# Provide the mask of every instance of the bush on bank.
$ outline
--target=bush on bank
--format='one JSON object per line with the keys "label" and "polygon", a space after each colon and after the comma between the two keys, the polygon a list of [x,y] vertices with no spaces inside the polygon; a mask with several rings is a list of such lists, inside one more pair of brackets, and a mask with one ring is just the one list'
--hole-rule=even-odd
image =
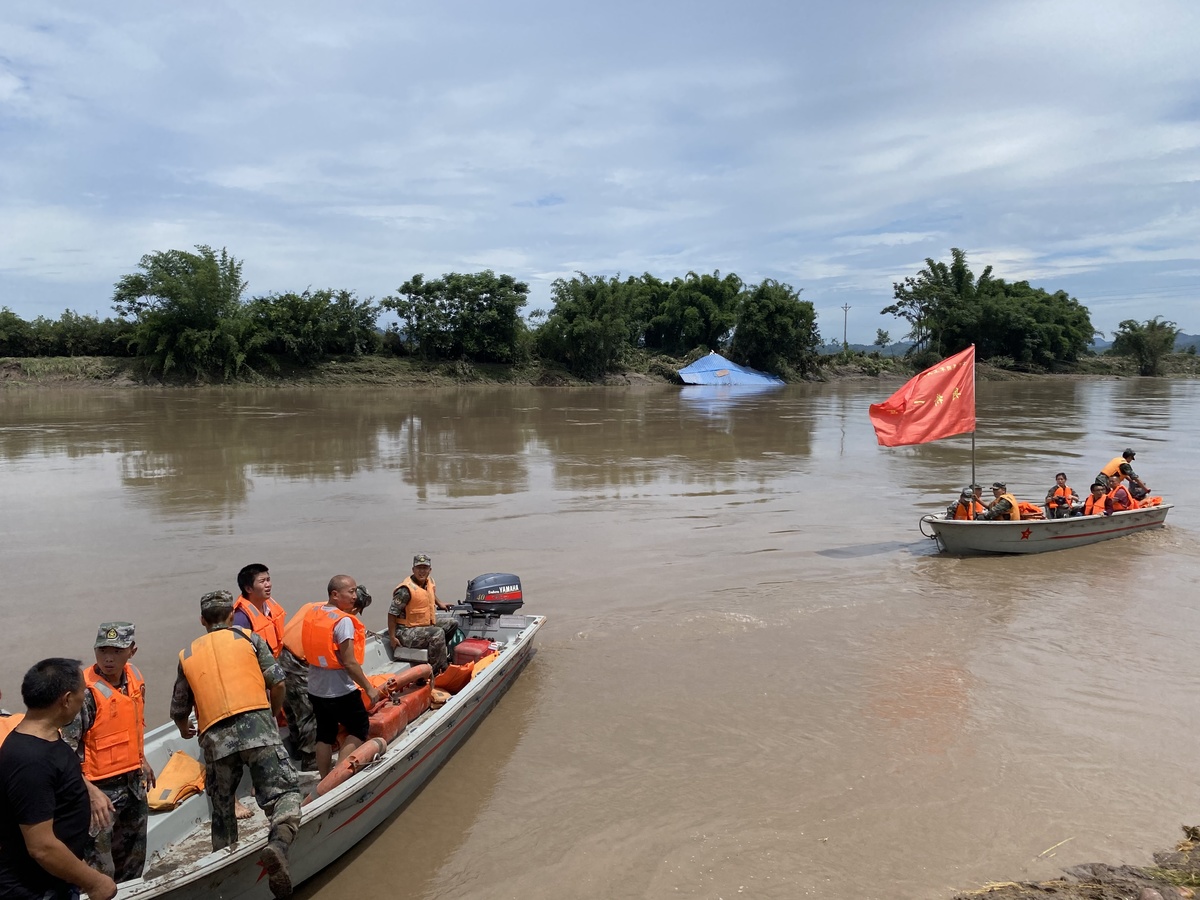
{"label": "bush on bank", "polygon": [[[271,376],[293,378],[326,363],[384,356],[449,367],[467,381],[484,367],[508,367],[533,379],[597,381],[626,371],[675,380],[675,370],[713,349],[742,364],[795,380],[837,375],[910,374],[973,342],[981,359],[997,369],[1027,372],[1117,370],[1124,364],[1100,362],[1087,347],[1094,333],[1085,307],[1062,292],[1053,293],[992,277],[990,267],[976,279],[957,248],[950,265],[927,259],[926,269],[894,286],[896,303],[884,309],[910,321],[914,343],[901,361],[875,352],[818,356],[821,341],[813,303],[800,299],[801,289],[768,279],[749,285],[734,273],[688,274],[667,281],[649,273],[623,278],[580,274],[553,282],[551,309],[522,314],[530,288],[506,273],[449,273],[431,281],[416,273],[380,303],[336,288],[277,293],[247,299],[241,260],[202,244],[191,251],[170,250],[148,254],[116,284],[112,298],[117,317],[103,320],[66,311],[59,320],[26,320],[0,307],[0,357],[134,357],[133,377],[189,382],[250,380]],[[1134,358],[1141,372],[1171,371],[1159,332],[1177,333],[1173,323],[1125,321],[1114,352]],[[394,312],[400,321],[384,332],[376,325],[382,311]]]}

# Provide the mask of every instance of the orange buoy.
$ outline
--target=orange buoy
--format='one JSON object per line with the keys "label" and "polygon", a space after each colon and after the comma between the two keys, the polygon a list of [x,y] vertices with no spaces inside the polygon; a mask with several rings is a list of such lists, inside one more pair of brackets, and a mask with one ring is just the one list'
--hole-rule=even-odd
{"label": "orange buoy", "polygon": [[[409,668],[399,673],[373,675],[368,677],[373,686],[386,697],[393,695],[408,685],[415,682],[432,678],[432,667],[428,664],[420,664]],[[374,711],[370,706],[365,692],[360,689],[364,705],[370,713]]]}
{"label": "orange buoy", "polygon": [[405,705],[388,702],[382,704],[371,713],[369,719],[370,724],[368,738],[382,738],[386,743],[390,743],[403,732],[408,723],[408,712]]}
{"label": "orange buoy", "polygon": [[346,781],[386,751],[386,743],[380,736],[369,739],[344,759],[339,759],[338,763],[316,787],[315,795],[310,795],[309,800],[323,795]]}
{"label": "orange buoy", "polygon": [[408,722],[413,722],[423,713],[430,708],[432,693],[432,684],[428,682],[418,686],[410,686],[396,698],[395,702],[406,709]]}

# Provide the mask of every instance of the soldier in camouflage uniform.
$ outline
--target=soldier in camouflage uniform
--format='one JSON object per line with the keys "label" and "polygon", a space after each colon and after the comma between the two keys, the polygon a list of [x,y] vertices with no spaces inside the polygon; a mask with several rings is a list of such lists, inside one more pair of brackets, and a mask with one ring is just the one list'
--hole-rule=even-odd
{"label": "soldier in camouflage uniform", "polygon": [[[276,897],[290,896],[292,888],[286,855],[300,824],[301,804],[298,777],[283,746],[275,720],[284,699],[284,673],[261,638],[240,629],[232,629],[233,636],[250,642],[261,679],[260,686],[250,688],[246,700],[253,703],[270,694],[270,705],[204,721],[202,716],[213,714],[195,703],[197,692],[205,692],[204,678],[219,678],[233,669],[225,660],[237,658],[243,667],[247,665],[239,641],[216,637],[221,632],[231,630],[234,600],[229,591],[214,591],[201,597],[201,616],[208,633],[182,652],[171,704],[171,716],[184,738],[195,736],[197,729],[188,719],[194,706],[201,717],[199,741],[206,763],[206,790],[212,803],[212,840],[214,851],[236,844],[238,837],[234,792],[248,766],[258,805],[268,814],[270,826],[268,843],[259,859],[268,873],[271,890]],[[209,658],[222,662],[213,672],[204,667]]]}
{"label": "soldier in camouflage uniform", "polygon": [[996,482],[992,486],[993,494],[995,498],[981,518],[985,520],[1009,519],[1016,502],[1012,495],[1007,493],[1006,483]]}
{"label": "soldier in camouflage uniform", "polygon": [[[393,650],[401,646],[414,649],[425,649],[435,675],[445,671],[449,663],[448,647],[458,629],[457,618],[436,616],[436,610],[450,610],[452,605],[443,603],[436,595],[436,585],[431,576],[431,560],[428,554],[415,555],[411,575],[395,589],[388,613],[389,638]],[[414,617],[408,609],[414,593],[426,595],[433,601],[424,605],[416,623],[412,621]]]}
{"label": "soldier in camouflage uniform", "polygon": [[[112,824],[99,830],[84,860],[92,867],[120,883],[141,877],[146,857],[148,815],[147,788],[155,784],[155,774],[143,754],[140,766],[123,773],[96,780],[89,780],[89,785],[104,794],[112,805]],[[92,674],[106,678],[111,687],[128,696],[135,686],[129,684],[127,663],[136,651],[133,624],[124,622],[100,624],[95,644],[96,663]],[[62,729],[63,738],[78,754],[81,765],[85,764],[85,745],[87,736],[96,721],[97,703],[93,689],[84,691],[82,708],[76,718]],[[138,724],[144,733],[144,720]]]}

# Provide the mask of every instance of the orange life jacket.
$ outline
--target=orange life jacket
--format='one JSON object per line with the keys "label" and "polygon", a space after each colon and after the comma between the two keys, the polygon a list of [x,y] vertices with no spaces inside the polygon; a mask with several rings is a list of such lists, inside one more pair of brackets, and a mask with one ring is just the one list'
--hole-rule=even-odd
{"label": "orange life jacket", "polygon": [[972,500],[971,505],[969,509],[960,502],[956,504],[954,516],[954,520],[973,520],[976,515],[980,515],[986,512],[986,508],[980,502]]}
{"label": "orange life jacket", "polygon": [[266,641],[273,655],[277,657],[283,644],[286,614],[281,606],[268,597],[265,603],[265,613],[260,611],[244,596],[239,596],[235,602],[234,610],[243,612],[249,619],[253,631]]}
{"label": "orange life jacket", "polygon": [[352,619],[354,624],[353,652],[356,662],[361,666],[364,660],[365,648],[365,627],[358,618],[327,604],[315,604],[304,617],[301,631],[304,656],[309,665],[327,669],[343,669],[334,635],[335,628],[341,619],[348,617]]}
{"label": "orange life jacket", "polygon": [[306,660],[303,647],[303,622],[308,612],[314,607],[318,607],[325,604],[317,603],[309,603],[301,607],[286,623],[283,634],[283,645],[298,659],[302,661]]}
{"label": "orange life jacket", "polygon": [[180,662],[194,697],[200,734],[224,719],[241,712],[270,708],[265,682],[256,651],[247,631],[240,627],[218,628],[195,640],[188,649],[180,652]]}
{"label": "orange life jacket", "polygon": [[1118,456],[1105,465],[1100,472],[1110,479],[1116,477],[1120,483],[1126,476],[1120,471],[1120,467],[1128,462],[1122,456]]}
{"label": "orange life jacket", "polygon": [[1093,495],[1089,495],[1086,499],[1084,505],[1083,515],[1087,516],[1094,515],[1101,515],[1106,511],[1108,495],[1103,493],[1098,499]]}
{"label": "orange life jacket", "polygon": [[427,588],[420,588],[409,575],[397,588],[406,587],[409,591],[410,597],[405,609],[405,615],[399,620],[399,624],[408,627],[415,627],[432,625],[436,624],[436,607],[435,594],[436,586],[432,577],[427,578]]}
{"label": "orange life jacket", "polygon": [[1055,508],[1063,509],[1064,508],[1069,510],[1075,498],[1072,489],[1065,485],[1060,487],[1056,486],[1048,496],[1047,506],[1051,506],[1050,501],[1057,497],[1059,497],[1066,501],[1064,505],[1059,505]]}
{"label": "orange life jacket", "polygon": [[1010,509],[1008,513],[1008,519],[1014,521],[1020,521],[1021,515],[1019,503],[1013,495],[1009,493],[1002,493],[998,499],[1007,499],[1010,504]]}
{"label": "orange life jacket", "polygon": [[95,720],[84,736],[84,755],[82,767],[84,777],[93,782],[140,769],[144,753],[144,736],[145,730],[144,711],[145,685],[139,670],[128,662],[124,670],[127,693],[114,687],[97,672],[95,666],[89,666],[84,673],[85,684],[92,692],[96,706]]}
{"label": "orange life jacket", "polygon": [[7,737],[24,718],[24,714],[14,714],[9,716],[0,717],[0,745],[1,747]]}
{"label": "orange life jacket", "polygon": [[1114,512],[1140,508],[1138,502],[1123,485],[1119,484],[1109,492],[1108,496],[1112,501],[1112,507]]}

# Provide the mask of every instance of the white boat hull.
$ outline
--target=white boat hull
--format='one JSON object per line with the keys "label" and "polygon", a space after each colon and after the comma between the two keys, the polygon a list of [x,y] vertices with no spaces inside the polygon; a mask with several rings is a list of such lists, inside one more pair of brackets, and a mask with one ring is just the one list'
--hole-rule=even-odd
{"label": "white boat hull", "polygon": [[[305,806],[299,832],[289,854],[293,883],[297,885],[321,871],[360,841],[404,803],[431,777],[501,697],[532,656],[534,636],[545,620],[543,616],[499,616],[500,626],[493,639],[503,637],[505,623],[510,631],[498,659],[438,710],[425,714],[408,728],[375,763],[333,790]],[[116,900],[236,900],[267,900],[272,897],[265,874],[257,859],[265,844],[265,824],[259,815],[235,848],[208,853],[209,813],[207,799],[190,798],[172,813],[151,816],[147,873],[172,864],[165,875],[121,884]],[[159,769],[173,750],[183,749],[200,758],[197,744],[180,738],[173,724],[148,732],[147,749],[152,763]],[[405,666],[388,663],[378,640],[369,642],[368,654],[375,654],[375,665],[364,665],[368,671]],[[184,843],[201,847],[199,858],[174,865]]]}
{"label": "white boat hull", "polygon": [[928,527],[942,552],[956,555],[1037,553],[1082,546],[1162,527],[1172,503],[1142,509],[1118,512],[1108,516],[1083,516],[1060,519],[1008,521],[986,521],[952,520],[927,516],[921,519],[922,533]]}

